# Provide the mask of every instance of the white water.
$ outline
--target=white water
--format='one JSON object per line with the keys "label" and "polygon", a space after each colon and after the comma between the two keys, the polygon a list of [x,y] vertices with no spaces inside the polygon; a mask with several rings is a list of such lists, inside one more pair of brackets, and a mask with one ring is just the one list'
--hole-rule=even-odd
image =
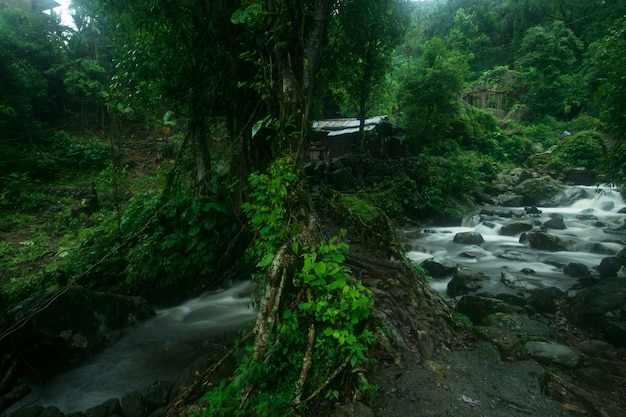
{"label": "white water", "polygon": [[[491,280],[481,283],[483,291],[488,291],[496,294],[500,292],[515,292],[502,284],[500,278],[503,270],[543,286],[553,286],[567,291],[577,280],[563,273],[562,267],[571,262],[584,263],[590,270],[597,265],[609,254],[589,253],[590,247],[593,243],[599,243],[608,250],[616,253],[624,247],[619,241],[622,236],[605,233],[603,229],[620,227],[626,215],[617,212],[626,205],[620,194],[616,190],[604,187],[600,193],[596,192],[596,188],[580,186],[586,196],[568,207],[547,208],[538,207],[542,214],[535,216],[524,216],[524,207],[488,207],[499,213],[513,212],[522,217],[507,218],[498,216],[474,215],[466,218],[461,227],[431,227],[415,230],[403,230],[398,233],[415,249],[406,254],[410,259],[419,263],[434,256],[441,256],[456,262],[460,268],[470,273],[484,272]],[[512,236],[499,235],[499,230],[506,224],[528,220],[532,220],[541,224],[550,219],[550,214],[561,214],[567,228],[563,230],[547,229],[547,233],[557,236],[571,243],[570,250],[553,252],[531,249],[527,243],[520,243],[519,239],[520,235]],[[480,245],[465,245],[452,242],[457,233],[470,231],[479,232],[486,241]],[[436,291],[444,294],[451,277],[441,279],[434,279],[431,285]],[[532,269],[535,273],[525,274],[520,271],[525,268]],[[579,218],[586,214],[594,215],[596,219]]]}
{"label": "white water", "polygon": [[158,311],[156,316],[140,325],[130,334],[82,365],[34,387],[33,393],[11,408],[8,412],[29,405],[56,406],[66,413],[86,410],[112,398],[119,398],[136,390],[144,390],[152,381],[167,380],[174,382],[181,371],[206,352],[224,347],[213,338],[228,332],[235,331],[252,323],[256,317],[256,311],[248,306],[254,285],[250,280],[235,284],[227,290],[215,291],[190,300],[178,306]]}

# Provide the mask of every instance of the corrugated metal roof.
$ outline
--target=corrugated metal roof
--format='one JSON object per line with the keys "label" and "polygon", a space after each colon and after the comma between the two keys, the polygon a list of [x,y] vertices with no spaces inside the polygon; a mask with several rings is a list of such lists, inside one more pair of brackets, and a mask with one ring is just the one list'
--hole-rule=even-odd
{"label": "corrugated metal roof", "polygon": [[[332,132],[327,136],[335,136],[343,134],[358,132],[360,124],[360,120],[356,118],[342,118],[340,119],[330,119],[315,121],[311,124],[314,131],[327,131]],[[364,122],[364,130],[369,131],[375,128],[375,126],[381,123],[382,121],[387,119],[387,115],[385,115],[366,118]]]}

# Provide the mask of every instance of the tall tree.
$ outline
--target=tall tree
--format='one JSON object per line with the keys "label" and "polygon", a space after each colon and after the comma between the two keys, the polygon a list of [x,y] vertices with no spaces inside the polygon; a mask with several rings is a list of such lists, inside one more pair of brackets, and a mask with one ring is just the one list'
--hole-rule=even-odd
{"label": "tall tree", "polygon": [[580,54],[583,48],[582,43],[571,30],[566,27],[563,22],[556,21],[546,26],[536,26],[529,29],[523,40],[516,63],[516,67],[521,73],[522,82],[526,85],[528,93],[524,97],[524,102],[540,114],[549,114],[553,116],[568,116],[572,111],[572,107],[568,100],[568,92],[575,88],[576,82],[570,77],[578,70]]}
{"label": "tall tree", "polygon": [[626,84],[624,79],[626,72],[626,16],[616,22],[610,29],[608,34],[604,39],[600,48],[597,75],[601,83],[598,94],[603,106],[601,115],[616,141],[610,152],[608,171],[611,180],[619,184],[626,184],[626,178],[626,133]]}
{"label": "tall tree", "polygon": [[428,43],[424,53],[415,67],[407,74],[401,89],[399,101],[402,107],[402,124],[412,137],[413,143],[421,151],[428,146],[436,145],[438,140],[443,138],[451,122],[458,113],[460,96],[463,87],[467,65],[465,58],[459,52],[446,50],[442,41],[438,38],[433,38]]}
{"label": "tall tree", "polygon": [[114,79],[112,101],[125,100],[143,108],[156,107],[156,103],[181,113],[187,118],[187,139],[193,148],[195,157],[195,194],[202,195],[208,193],[211,174],[208,121],[209,117],[224,108],[220,99],[224,85],[229,82],[223,68],[238,49],[233,42],[236,38],[229,33],[230,17],[236,5],[220,0],[189,0],[173,3],[168,0],[150,0],[152,1],[110,2],[106,6],[118,25],[116,40],[121,51],[116,66],[118,73]]}

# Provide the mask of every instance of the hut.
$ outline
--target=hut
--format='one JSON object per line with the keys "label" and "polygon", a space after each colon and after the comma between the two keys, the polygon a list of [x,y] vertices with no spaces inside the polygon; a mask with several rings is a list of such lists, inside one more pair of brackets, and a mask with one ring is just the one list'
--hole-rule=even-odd
{"label": "hut", "polygon": [[[359,140],[360,120],[356,118],[337,118],[314,121],[311,126],[314,135],[309,144],[307,155],[308,160],[318,160],[326,158],[345,157],[355,156],[359,153],[360,145]],[[363,140],[362,149],[373,157],[384,158],[404,156],[404,146],[401,136],[401,128],[389,121],[386,115],[366,118],[363,127]]]}

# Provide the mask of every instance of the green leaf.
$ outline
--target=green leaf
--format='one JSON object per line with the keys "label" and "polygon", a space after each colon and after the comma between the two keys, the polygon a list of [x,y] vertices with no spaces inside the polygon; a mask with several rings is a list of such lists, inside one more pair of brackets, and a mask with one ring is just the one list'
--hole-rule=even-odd
{"label": "green leaf", "polygon": [[325,262],[317,262],[313,265],[316,275],[320,277],[325,275],[327,268],[327,266]]}
{"label": "green leaf", "polygon": [[258,132],[263,126],[264,124],[264,120],[260,120],[256,122],[252,128],[252,137],[254,138]]}
{"label": "green leaf", "polygon": [[292,243],[292,250],[296,255],[298,252],[298,247],[299,249],[298,245],[299,246],[297,241],[295,239]]}

